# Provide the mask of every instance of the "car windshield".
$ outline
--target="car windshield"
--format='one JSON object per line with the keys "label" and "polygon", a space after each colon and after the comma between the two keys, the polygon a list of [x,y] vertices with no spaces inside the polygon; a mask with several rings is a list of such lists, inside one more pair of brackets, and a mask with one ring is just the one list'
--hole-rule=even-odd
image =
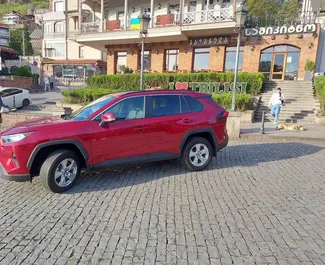
{"label": "car windshield", "polygon": [[91,103],[84,107],[71,114],[67,119],[72,120],[85,120],[94,113],[104,106],[110,102],[115,99],[115,97],[109,96],[104,96]]}

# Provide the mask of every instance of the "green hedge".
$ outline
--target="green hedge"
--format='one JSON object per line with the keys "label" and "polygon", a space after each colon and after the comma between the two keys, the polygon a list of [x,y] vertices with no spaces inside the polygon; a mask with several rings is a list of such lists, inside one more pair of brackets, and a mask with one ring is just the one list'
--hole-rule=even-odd
{"label": "green hedge", "polygon": [[[160,87],[166,90],[169,86],[169,82],[233,82],[234,78],[234,73],[219,73],[212,72],[208,73],[193,73],[183,74],[175,73],[149,74],[145,74],[145,85],[148,87]],[[140,86],[140,74],[128,74],[126,75],[105,75],[90,77],[86,80],[87,86],[94,88],[101,88],[123,90],[138,90]],[[261,73],[252,73],[240,72],[238,75],[238,82],[247,82],[247,93],[253,94],[257,94],[261,91],[264,79],[264,75]]]}
{"label": "green hedge", "polygon": [[325,77],[317,77],[316,80],[315,84],[316,94],[317,99],[320,101],[321,107],[321,111],[324,116],[325,114]]}
{"label": "green hedge", "polygon": [[[247,94],[237,94],[236,97],[236,110],[241,111],[246,111],[250,109],[252,109],[253,103],[253,99],[251,95]],[[213,94],[212,97],[215,101],[225,108],[225,109],[230,110],[232,106],[232,94],[227,94]]]}
{"label": "green hedge", "polygon": [[89,103],[103,96],[113,93],[118,92],[118,90],[104,89],[96,88],[98,89],[86,88],[85,89],[81,89],[69,90],[63,91],[62,94],[64,97],[63,101],[66,103],[76,104],[80,104],[84,105]]}
{"label": "green hedge", "polygon": [[[64,97],[64,102],[74,104],[83,104],[81,105],[87,104],[103,96],[111,93],[118,92],[117,90],[103,89],[97,88],[99,89],[84,88],[86,89],[80,89],[63,91],[62,93]],[[236,107],[238,111],[245,111],[251,108],[253,104],[253,100],[251,95],[247,94],[236,94]],[[215,101],[224,107],[228,110],[231,110],[232,94],[214,94],[212,97]]]}

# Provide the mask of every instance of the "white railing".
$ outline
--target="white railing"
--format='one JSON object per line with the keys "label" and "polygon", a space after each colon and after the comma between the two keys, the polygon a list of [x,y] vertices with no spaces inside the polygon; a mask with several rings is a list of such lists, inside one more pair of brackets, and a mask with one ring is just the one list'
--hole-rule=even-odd
{"label": "white railing", "polygon": [[231,8],[225,8],[221,9],[205,10],[194,12],[188,12],[183,14],[183,19],[182,24],[194,24],[212,22],[218,22],[229,21],[233,20],[233,9]]}
{"label": "white railing", "polygon": [[65,38],[65,32],[61,32],[49,33],[44,32],[44,39],[52,39],[61,38]]}
{"label": "white railing", "polygon": [[81,32],[84,33],[89,33],[100,32],[101,30],[100,24],[102,23],[98,22],[88,22],[86,23],[82,23],[81,26]]}

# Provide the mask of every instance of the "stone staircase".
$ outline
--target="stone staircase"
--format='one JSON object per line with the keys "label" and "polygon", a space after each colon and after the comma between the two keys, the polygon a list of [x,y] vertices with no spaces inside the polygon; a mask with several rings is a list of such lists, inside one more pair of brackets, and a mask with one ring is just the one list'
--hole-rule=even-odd
{"label": "stone staircase", "polygon": [[271,117],[270,113],[270,109],[268,106],[269,101],[276,88],[279,87],[281,88],[285,99],[285,103],[281,110],[279,118],[279,122],[290,122],[294,123],[301,122],[315,122],[315,113],[318,107],[319,107],[317,102],[314,97],[314,92],[311,81],[284,81],[282,82],[266,82],[264,85],[264,90],[255,115],[255,121],[259,123],[262,119],[262,112],[265,111],[265,121],[274,121],[273,117]]}

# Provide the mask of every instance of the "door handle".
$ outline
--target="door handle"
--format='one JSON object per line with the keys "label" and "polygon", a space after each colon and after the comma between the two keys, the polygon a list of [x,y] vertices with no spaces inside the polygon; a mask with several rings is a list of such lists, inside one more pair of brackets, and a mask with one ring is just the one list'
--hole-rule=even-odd
{"label": "door handle", "polygon": [[182,121],[182,123],[189,123],[193,122],[193,120],[188,118],[184,118]]}

